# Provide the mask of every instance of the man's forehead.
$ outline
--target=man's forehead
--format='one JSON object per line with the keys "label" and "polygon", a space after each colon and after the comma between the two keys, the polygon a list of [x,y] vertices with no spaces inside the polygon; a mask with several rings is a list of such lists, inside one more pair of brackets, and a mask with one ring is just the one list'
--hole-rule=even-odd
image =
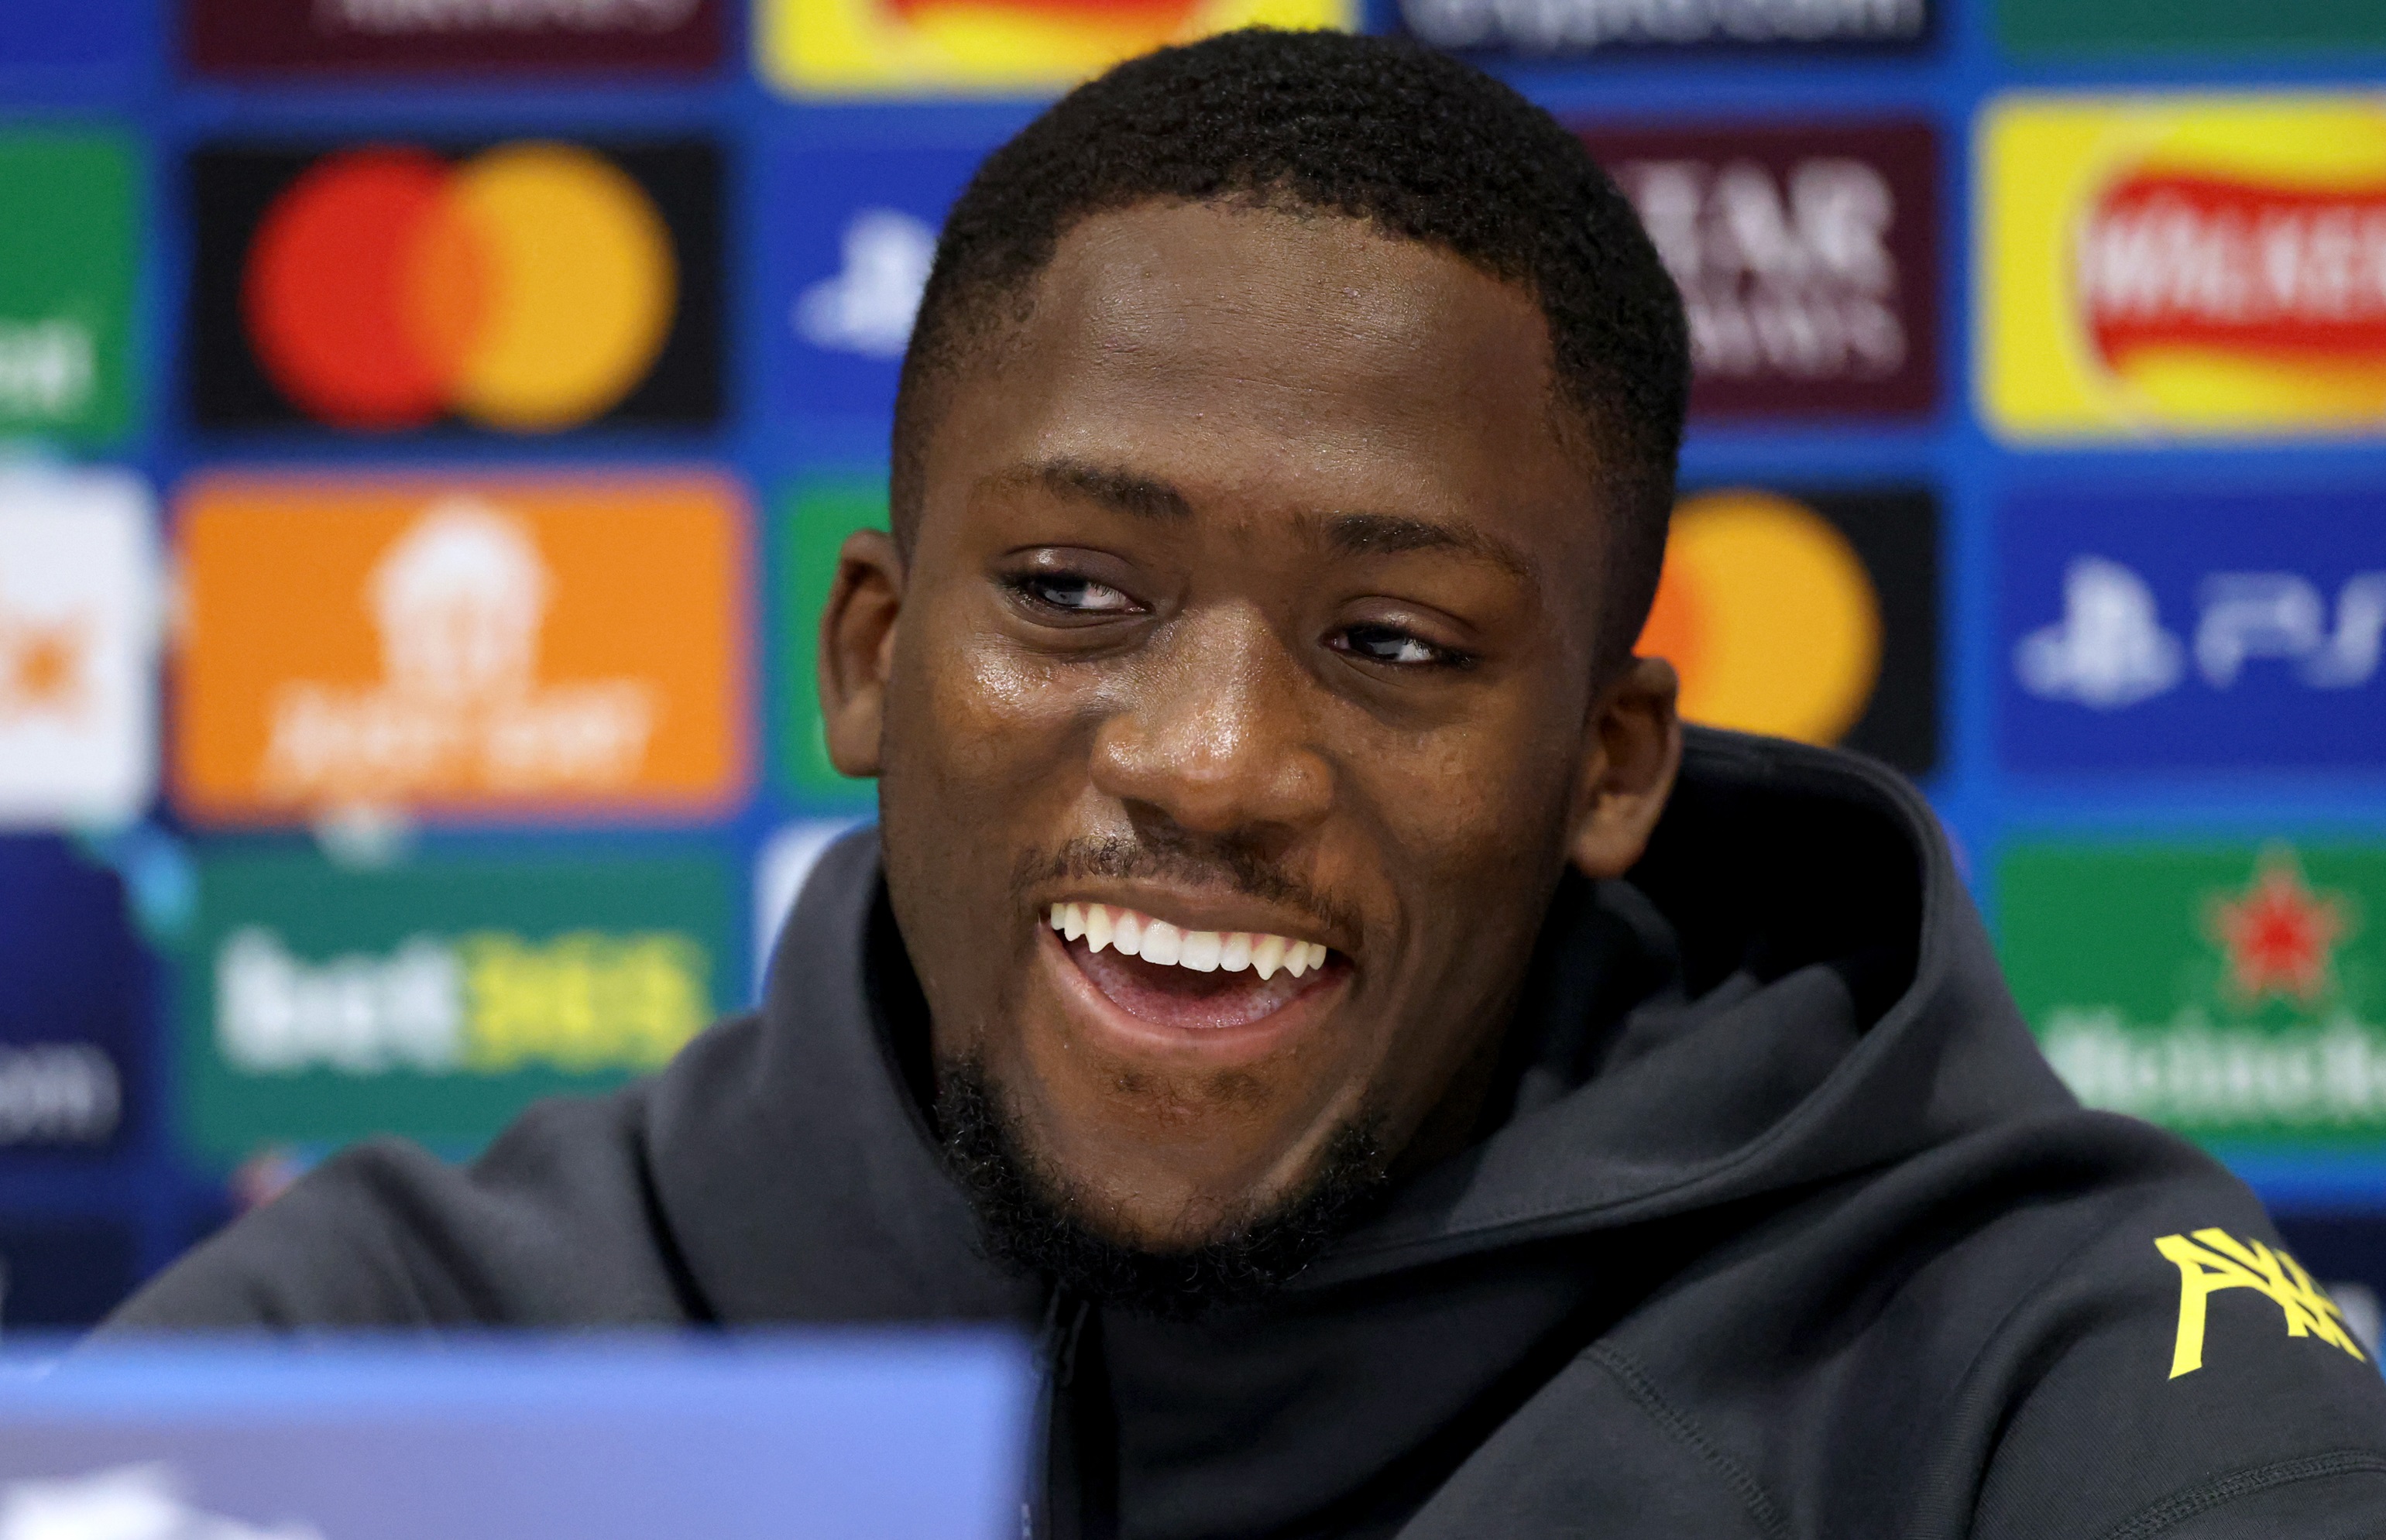
{"label": "man's forehead", "polygon": [[1027,340],[1080,353],[1090,362],[1165,369],[1237,359],[1265,365],[1269,377],[1344,385],[1358,377],[1447,390],[1452,370],[1495,369],[1543,389],[1552,379],[1547,324],[1532,294],[1436,247],[1385,232],[1369,221],[1331,214],[1223,203],[1144,205],[1089,217],[1066,232],[1035,284]]}

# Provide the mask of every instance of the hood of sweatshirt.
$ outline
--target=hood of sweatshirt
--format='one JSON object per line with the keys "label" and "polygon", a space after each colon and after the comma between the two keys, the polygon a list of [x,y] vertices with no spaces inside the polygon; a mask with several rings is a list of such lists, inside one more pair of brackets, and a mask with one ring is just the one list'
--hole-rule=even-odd
{"label": "hood of sweatshirt", "polygon": [[657,1213],[707,1314],[729,1321],[1001,1318],[1053,1327],[1051,1534],[1162,1539],[1248,1534],[1389,1534],[1545,1379],[1669,1281],[1698,1271],[1808,1204],[1997,1123],[2072,1105],[2029,1039],[1928,804],[1899,776],[1846,754],[1694,729],[1676,791],[1644,859],[1620,882],[1566,881],[1551,906],[1513,1025],[1494,1112],[1473,1147],[1408,1179],[1277,1297],[1187,1324],[1077,1305],[985,1260],[966,1202],[945,1173],[926,1112],[925,1011],[882,890],[873,833],[852,835],[823,857],[781,938],[760,1020],[702,1039],[654,1088],[647,1114]]}

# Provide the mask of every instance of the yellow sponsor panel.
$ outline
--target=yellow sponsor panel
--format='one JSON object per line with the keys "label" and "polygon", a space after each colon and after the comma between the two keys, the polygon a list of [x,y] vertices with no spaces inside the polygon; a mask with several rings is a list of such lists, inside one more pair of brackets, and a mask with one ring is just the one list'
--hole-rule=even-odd
{"label": "yellow sponsor panel", "polygon": [[758,66],[765,80],[789,94],[818,96],[895,95],[937,93],[986,94],[1040,94],[1067,88],[1119,61],[1161,46],[1246,26],[1354,30],[1359,22],[1357,0],[760,0],[757,13]]}
{"label": "yellow sponsor panel", "polygon": [[2386,96],[2308,94],[2254,96],[2006,96],[1986,108],[1979,134],[1978,360],[1981,411],[1997,434],[2020,443],[2128,437],[2373,434],[2386,430]]}

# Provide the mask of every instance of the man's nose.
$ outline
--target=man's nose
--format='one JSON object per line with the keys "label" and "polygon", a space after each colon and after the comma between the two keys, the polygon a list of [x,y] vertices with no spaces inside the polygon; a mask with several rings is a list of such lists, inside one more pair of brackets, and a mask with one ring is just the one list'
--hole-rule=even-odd
{"label": "man's nose", "polygon": [[1204,834],[1298,833],[1320,821],[1331,807],[1333,769],[1313,743],[1310,679],[1261,616],[1247,609],[1225,608],[1183,615],[1133,678],[1129,694],[1095,735],[1091,780],[1099,790],[1131,807],[1151,809],[1187,831]]}

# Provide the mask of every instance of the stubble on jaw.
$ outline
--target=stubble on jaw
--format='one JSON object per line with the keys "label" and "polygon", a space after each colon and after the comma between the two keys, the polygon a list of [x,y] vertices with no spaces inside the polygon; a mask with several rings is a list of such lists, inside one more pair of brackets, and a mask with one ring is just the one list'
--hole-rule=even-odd
{"label": "stubble on jaw", "polygon": [[1087,1217],[1084,1191],[1032,1151],[977,1058],[965,1056],[938,1063],[936,1113],[947,1164],[973,1204],[986,1252],[997,1264],[1042,1278],[1080,1297],[1162,1320],[1193,1321],[1221,1308],[1251,1303],[1279,1291],[1372,1208],[1384,1192],[1389,1162],[1381,1140],[1380,1119],[1363,1112],[1333,1131],[1310,1178],[1276,1203],[1222,1215],[1199,1242],[1185,1248],[1156,1252],[1113,1239]]}

